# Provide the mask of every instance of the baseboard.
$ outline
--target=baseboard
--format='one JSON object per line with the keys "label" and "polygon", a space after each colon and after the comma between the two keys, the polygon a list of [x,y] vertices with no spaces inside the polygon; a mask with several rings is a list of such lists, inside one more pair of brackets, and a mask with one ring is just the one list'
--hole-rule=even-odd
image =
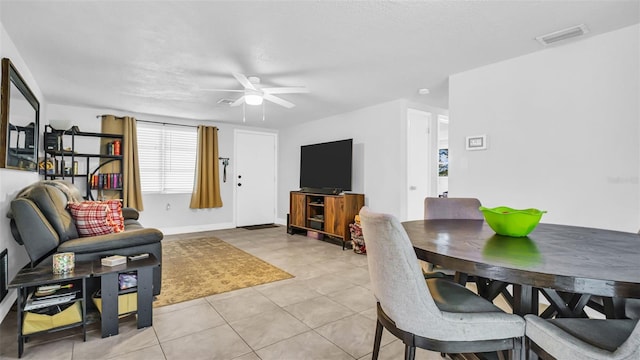
{"label": "baseboard", "polygon": [[216,224],[194,225],[178,227],[162,228],[158,228],[165,235],[169,235],[189,233],[195,232],[208,231],[219,230],[226,229],[235,228],[235,224],[231,223],[220,223]]}

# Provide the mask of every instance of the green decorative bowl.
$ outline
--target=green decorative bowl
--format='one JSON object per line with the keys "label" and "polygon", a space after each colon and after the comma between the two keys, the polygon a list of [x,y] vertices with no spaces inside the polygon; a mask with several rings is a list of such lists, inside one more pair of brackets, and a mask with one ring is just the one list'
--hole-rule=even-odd
{"label": "green decorative bowl", "polygon": [[487,223],[497,234],[512,237],[522,237],[526,236],[532,232],[538,224],[542,216],[546,211],[531,208],[529,209],[519,210],[503,206],[492,208],[488,208],[481,206],[479,209],[483,214]]}

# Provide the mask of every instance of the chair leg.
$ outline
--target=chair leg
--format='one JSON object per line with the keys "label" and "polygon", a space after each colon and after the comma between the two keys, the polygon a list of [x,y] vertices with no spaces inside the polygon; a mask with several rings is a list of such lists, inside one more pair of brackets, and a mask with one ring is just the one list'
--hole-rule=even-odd
{"label": "chair leg", "polygon": [[415,346],[406,345],[405,343],[405,360],[415,360]]}
{"label": "chair leg", "polygon": [[377,319],[376,328],[374,342],[374,347],[372,355],[372,360],[377,360],[378,358],[381,343],[381,339],[383,330],[383,326],[381,322]]}

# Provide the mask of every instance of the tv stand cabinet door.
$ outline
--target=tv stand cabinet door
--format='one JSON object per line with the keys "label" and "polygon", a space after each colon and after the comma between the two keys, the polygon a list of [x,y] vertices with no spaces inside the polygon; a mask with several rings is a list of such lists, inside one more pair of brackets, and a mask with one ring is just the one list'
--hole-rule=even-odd
{"label": "tv stand cabinet door", "polygon": [[306,201],[306,196],[304,193],[292,192],[290,194],[290,226],[305,227]]}
{"label": "tv stand cabinet door", "polygon": [[325,209],[324,213],[325,219],[325,232],[340,237],[344,239],[345,235],[345,227],[346,229],[344,206],[344,196],[325,196]]}

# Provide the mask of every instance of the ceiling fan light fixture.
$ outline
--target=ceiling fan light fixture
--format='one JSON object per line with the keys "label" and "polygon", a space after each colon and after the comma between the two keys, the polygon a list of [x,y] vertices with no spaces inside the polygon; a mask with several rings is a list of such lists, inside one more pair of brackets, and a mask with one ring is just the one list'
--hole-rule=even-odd
{"label": "ceiling fan light fixture", "polygon": [[246,104],[251,105],[261,105],[263,102],[263,98],[261,95],[253,94],[249,94],[245,95],[245,100]]}

